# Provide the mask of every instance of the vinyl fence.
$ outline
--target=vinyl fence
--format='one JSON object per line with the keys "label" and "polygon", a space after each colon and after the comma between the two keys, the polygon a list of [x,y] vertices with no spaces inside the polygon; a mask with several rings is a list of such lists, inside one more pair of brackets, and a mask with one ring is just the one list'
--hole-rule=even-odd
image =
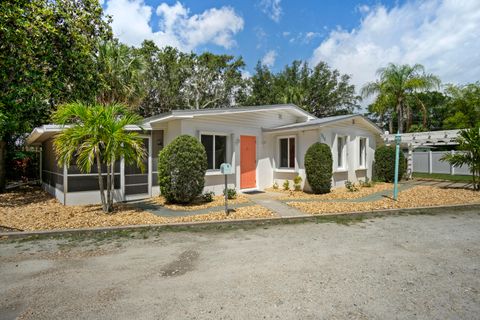
{"label": "vinyl fence", "polygon": [[454,153],[460,151],[428,151],[426,152],[413,152],[413,172],[426,173],[437,173],[457,175],[470,175],[471,173],[468,166],[455,167],[450,165],[448,162],[440,161],[443,155],[447,153]]}

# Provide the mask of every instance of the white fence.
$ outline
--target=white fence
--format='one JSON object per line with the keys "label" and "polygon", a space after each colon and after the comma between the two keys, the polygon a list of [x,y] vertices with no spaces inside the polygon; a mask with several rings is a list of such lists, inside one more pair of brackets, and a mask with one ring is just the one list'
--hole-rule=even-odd
{"label": "white fence", "polygon": [[457,175],[470,175],[471,173],[468,166],[455,167],[450,165],[448,162],[440,161],[440,159],[444,154],[451,153],[460,152],[458,151],[429,151],[425,152],[413,152],[413,172],[426,173],[437,173]]}

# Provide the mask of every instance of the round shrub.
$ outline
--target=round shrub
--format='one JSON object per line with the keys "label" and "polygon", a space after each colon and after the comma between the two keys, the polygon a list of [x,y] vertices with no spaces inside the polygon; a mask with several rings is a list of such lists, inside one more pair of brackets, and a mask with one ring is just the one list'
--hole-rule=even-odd
{"label": "round shrub", "polygon": [[[377,148],[375,152],[374,173],[375,180],[387,182],[391,182],[394,181],[395,165],[395,146],[382,146]],[[400,152],[399,163],[399,181],[404,176],[406,168],[406,161],[403,152]]]}
{"label": "round shrub", "polygon": [[327,144],[321,143],[315,143],[309,147],[305,155],[305,167],[307,180],[314,194],[318,194],[329,193],[331,188],[332,174],[332,169],[333,163],[331,149]]}
{"label": "round shrub", "polygon": [[158,170],[158,176],[161,193],[169,203],[189,203],[202,193],[205,181],[205,175],[207,168],[207,156],[203,145],[194,137],[187,135],[183,135],[176,138],[159,153]]}

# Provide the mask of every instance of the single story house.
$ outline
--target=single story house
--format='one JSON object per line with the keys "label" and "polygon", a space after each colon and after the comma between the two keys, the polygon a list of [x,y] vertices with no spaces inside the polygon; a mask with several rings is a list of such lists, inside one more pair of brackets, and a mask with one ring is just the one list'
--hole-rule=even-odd
{"label": "single story house", "polygon": [[[205,177],[205,191],[213,191],[220,195],[224,190],[224,177],[219,171],[221,163],[231,163],[234,173],[228,176],[228,186],[239,191],[260,190],[271,187],[276,181],[281,188],[285,179],[292,180],[299,174],[303,179],[302,187],[309,190],[304,164],[304,157],[307,150],[314,142],[326,143],[331,147],[333,158],[333,186],[343,186],[347,179],[354,182],[371,177],[374,152],[377,144],[381,143],[381,130],[367,119],[360,115],[345,115],[322,118],[318,118],[291,104],[276,105],[198,110],[177,110],[144,119],[141,125],[125,128],[129,130],[141,130],[148,152],[145,173],[120,161],[115,169],[115,201],[126,201],[151,197],[160,194],[157,174],[158,154],[161,149],[179,135],[186,134],[197,137],[205,145],[208,161],[208,170]],[[61,131],[63,127],[56,125],[45,125],[34,129],[27,139],[27,144],[42,146],[41,177],[43,187],[65,205],[100,203],[97,176],[95,172],[88,174],[82,173],[74,166],[58,168],[52,142],[55,134]]]}

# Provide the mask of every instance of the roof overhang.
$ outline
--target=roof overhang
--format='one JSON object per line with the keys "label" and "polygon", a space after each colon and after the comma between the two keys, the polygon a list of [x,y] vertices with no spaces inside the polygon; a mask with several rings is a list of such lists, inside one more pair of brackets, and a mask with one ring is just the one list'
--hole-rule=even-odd
{"label": "roof overhang", "polygon": [[379,134],[383,134],[383,130],[370,120],[362,115],[358,114],[352,114],[340,118],[332,117],[332,119],[325,118],[325,121],[320,121],[324,119],[319,119],[319,121],[308,121],[304,123],[300,123],[282,126],[274,128],[266,128],[262,129],[265,133],[274,132],[287,132],[308,130],[312,130],[329,125],[348,120],[355,119],[359,119],[365,123],[369,127],[374,131]]}
{"label": "roof overhang", "polygon": [[299,117],[303,117],[306,121],[316,119],[316,117],[295,105],[291,104],[280,104],[278,105],[255,106],[245,107],[223,108],[217,108],[197,110],[173,110],[169,112],[148,118],[144,119],[143,124],[149,125],[180,119],[190,119],[198,117],[212,116],[231,115],[246,113],[250,113],[270,111],[280,111],[282,110],[289,111],[295,114]]}
{"label": "roof overhang", "polygon": [[[49,125],[43,125],[39,127],[34,128],[28,136],[26,140],[27,145],[38,145],[49,139],[51,137],[65,129],[71,127],[71,125],[62,126],[64,125],[47,124]],[[130,131],[140,131],[151,130],[151,127],[147,125],[143,125],[139,126],[135,125],[129,125],[125,127],[125,130]]]}

